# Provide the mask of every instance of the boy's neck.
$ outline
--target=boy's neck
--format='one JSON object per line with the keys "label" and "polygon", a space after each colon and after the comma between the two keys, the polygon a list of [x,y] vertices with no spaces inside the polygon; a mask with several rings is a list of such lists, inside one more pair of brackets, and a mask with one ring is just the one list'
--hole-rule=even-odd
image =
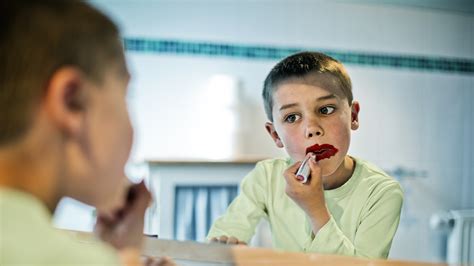
{"label": "boy's neck", "polygon": [[323,177],[323,185],[325,190],[330,190],[338,188],[345,184],[351,177],[355,169],[356,164],[355,160],[350,157],[351,156],[346,155],[343,162],[341,164],[338,168],[333,174],[329,176]]}
{"label": "boy's neck", "polygon": [[30,145],[32,141],[26,140],[18,144],[0,148],[0,187],[4,187],[19,190],[35,197],[45,204],[49,210],[53,213],[61,197],[58,187],[58,180],[59,169],[55,169],[54,165],[57,158],[54,158],[55,150],[54,144],[48,147],[49,142],[38,145]]}

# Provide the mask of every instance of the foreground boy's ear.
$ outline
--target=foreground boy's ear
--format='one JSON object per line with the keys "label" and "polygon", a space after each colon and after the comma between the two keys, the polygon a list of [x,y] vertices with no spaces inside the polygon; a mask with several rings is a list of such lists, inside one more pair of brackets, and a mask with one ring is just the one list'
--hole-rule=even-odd
{"label": "foreground boy's ear", "polygon": [[86,97],[85,86],[86,81],[83,72],[76,68],[72,67],[64,67],[56,71],[52,76],[47,86],[44,100],[44,104],[50,121],[60,130],[64,133],[70,135],[75,135],[79,133],[81,129],[81,125],[83,121],[83,112],[85,108]]}
{"label": "foreground boy's ear", "polygon": [[278,148],[283,148],[284,146],[275,129],[273,124],[270,122],[266,122],[265,125],[265,127],[267,131],[275,143]]}
{"label": "foreground boy's ear", "polygon": [[355,101],[353,101],[351,108],[351,129],[354,130],[358,129],[359,127],[359,121],[358,114],[359,116],[360,107],[359,102]]}

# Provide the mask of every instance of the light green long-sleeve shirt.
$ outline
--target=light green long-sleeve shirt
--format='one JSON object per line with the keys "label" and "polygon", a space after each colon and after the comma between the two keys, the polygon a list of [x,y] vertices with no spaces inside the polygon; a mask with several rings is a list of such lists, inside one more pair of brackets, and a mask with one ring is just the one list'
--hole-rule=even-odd
{"label": "light green long-sleeve shirt", "polygon": [[291,159],[272,159],[259,162],[256,166],[243,180],[241,184],[240,193],[231,204],[224,215],[215,221],[208,235],[208,239],[223,235],[234,236],[243,241],[248,242],[252,237],[261,218],[268,219],[272,233],[272,241],[274,248],[290,251],[324,253],[359,256],[373,258],[387,258],[393,238],[398,226],[403,199],[403,193],[399,183],[375,166],[363,160],[355,158],[356,166],[352,177],[343,185],[336,189],[324,191],[327,206],[331,215],[330,220],[314,235],[307,215],[285,192],[286,182],[282,174],[291,164]]}
{"label": "light green long-sleeve shirt", "polygon": [[37,199],[30,195],[19,191],[0,187],[0,265],[5,266],[13,265],[17,266],[43,265],[47,266],[58,265],[64,266],[81,265],[94,266],[98,265],[105,266],[119,265],[119,260],[118,255],[112,248],[101,243],[82,243],[68,235],[55,229],[51,225],[51,215],[44,204]]}

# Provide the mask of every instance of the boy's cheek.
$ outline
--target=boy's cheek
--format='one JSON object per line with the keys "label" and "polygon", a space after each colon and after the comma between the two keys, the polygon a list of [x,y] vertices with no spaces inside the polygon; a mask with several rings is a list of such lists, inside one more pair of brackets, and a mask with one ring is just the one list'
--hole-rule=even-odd
{"label": "boy's cheek", "polygon": [[291,138],[286,138],[283,143],[286,151],[290,156],[293,160],[298,161],[303,160],[305,156],[306,147],[304,143],[304,140],[300,139],[295,138],[297,137],[292,138],[290,137]]}

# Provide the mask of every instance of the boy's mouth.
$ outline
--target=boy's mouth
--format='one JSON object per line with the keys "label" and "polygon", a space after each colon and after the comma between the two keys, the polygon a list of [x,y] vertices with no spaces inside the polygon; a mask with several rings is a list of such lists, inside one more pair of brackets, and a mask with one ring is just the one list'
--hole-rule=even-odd
{"label": "boy's mouth", "polygon": [[321,161],[319,160],[330,158],[330,157],[335,155],[338,151],[335,147],[329,144],[325,144],[319,145],[320,144],[316,144],[312,146],[311,146],[306,149],[306,154],[310,153],[310,152],[315,154],[316,156],[316,161]]}

